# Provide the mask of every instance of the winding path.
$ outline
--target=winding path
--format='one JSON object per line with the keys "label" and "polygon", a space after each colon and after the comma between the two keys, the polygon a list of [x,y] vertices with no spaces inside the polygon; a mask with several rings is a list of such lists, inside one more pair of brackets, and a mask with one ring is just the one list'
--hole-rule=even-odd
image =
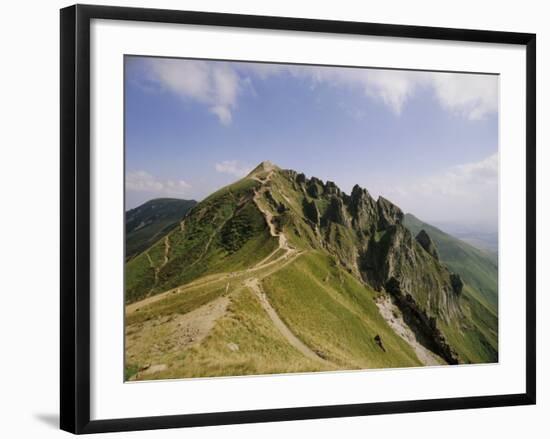
{"label": "winding path", "polygon": [[[272,212],[260,203],[260,198],[267,189],[264,185],[271,179],[272,171],[262,181],[254,175],[250,177],[264,184],[260,190],[254,192],[253,200],[258,209],[264,216],[271,236],[277,238],[278,244],[277,248],[263,259],[250,268],[235,272],[212,275],[162,293],[142,299],[126,306],[126,315],[137,311],[141,308],[162,300],[171,295],[182,293],[187,290],[208,285],[214,283],[237,278],[241,276],[245,279],[237,279],[241,284],[254,292],[261,305],[277,329],[290,344],[305,356],[312,360],[328,364],[328,362],[310,348],[298,338],[282,320],[270,303],[268,298],[261,286],[260,280],[283,268],[303,253],[290,245],[286,236],[282,231],[278,231],[274,223]],[[155,270],[155,280],[158,275],[158,271],[168,263],[170,247],[168,236],[164,240],[165,248],[163,264],[159,267],[155,268],[149,255],[146,254]],[[259,271],[270,267],[274,269],[251,276]],[[278,258],[270,260],[280,250],[284,251]],[[214,232],[206,245],[206,250],[213,238]],[[225,293],[227,294],[229,287],[228,281],[225,287]],[[184,220],[179,226],[184,229]],[[193,312],[184,315],[194,315]],[[194,263],[201,259],[201,255]],[[195,314],[203,316],[202,313]]]}
{"label": "winding path", "polygon": [[254,292],[258,298],[260,303],[270,318],[274,325],[290,344],[305,356],[313,360],[327,363],[327,361],[321,357],[307,346],[300,339],[296,337],[288,327],[282,320],[270,303],[267,296],[263,290],[259,281],[257,278],[249,278],[243,283]]}

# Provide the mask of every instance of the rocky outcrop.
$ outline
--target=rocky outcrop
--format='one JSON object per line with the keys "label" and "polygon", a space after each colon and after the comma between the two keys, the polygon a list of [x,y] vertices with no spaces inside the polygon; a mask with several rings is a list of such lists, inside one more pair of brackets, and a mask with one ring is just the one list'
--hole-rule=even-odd
{"label": "rocky outcrop", "polygon": [[459,303],[459,297],[462,286],[461,279],[452,275],[446,267],[440,263],[437,248],[424,230],[415,238],[402,223],[404,215],[401,209],[390,201],[382,197],[375,200],[365,188],[355,185],[349,195],[345,194],[331,181],[324,183],[315,177],[308,179],[302,174],[296,174],[295,182],[299,184],[304,198],[302,202],[303,216],[318,233],[323,247],[329,249],[345,269],[378,290],[391,289],[396,298],[395,302],[407,317],[415,331],[423,339],[426,346],[453,365],[458,361],[457,356],[449,346],[440,329],[440,322],[460,321],[462,314]]}
{"label": "rocky outcrop", "polygon": [[384,346],[381,338],[380,335],[377,334],[374,338],[375,343],[378,345],[383,352],[386,352],[386,350]]}
{"label": "rocky outcrop", "polygon": [[395,278],[391,277],[386,284],[385,288],[392,296],[396,304],[402,313],[404,320],[410,328],[414,331],[418,341],[425,347],[438,355],[442,358],[449,364],[459,364],[459,359],[457,354],[448,343],[444,336],[437,326],[437,318],[429,315],[425,310],[420,307],[411,294],[405,293],[401,290],[400,282]]}
{"label": "rocky outcrop", "polygon": [[461,294],[462,293],[463,285],[464,285],[461,277],[457,274],[454,273],[450,275],[450,277],[451,285],[453,289],[453,291],[457,296]]}
{"label": "rocky outcrop", "polygon": [[423,249],[417,240],[413,238],[409,230],[399,223],[387,225],[386,230],[378,231],[374,237],[368,240],[367,244],[360,253],[359,267],[364,280],[378,289],[383,288],[390,278],[396,278],[400,284],[400,288],[413,296],[418,305],[431,314],[439,316],[446,321],[460,315],[459,304],[451,282],[451,274],[446,267]]}
{"label": "rocky outcrop", "polygon": [[352,217],[353,227],[358,230],[372,233],[378,221],[378,214],[376,202],[370,195],[367,190],[355,185],[352,190],[351,194],[348,201],[348,208]]}
{"label": "rocky outcrop", "polygon": [[341,191],[335,183],[331,181],[327,181],[325,185],[324,186],[324,193],[328,195],[334,195],[339,196],[341,195]]}
{"label": "rocky outcrop", "polygon": [[439,255],[436,247],[430,237],[424,229],[423,229],[417,234],[416,239],[417,241],[425,251],[438,261],[439,259]]}
{"label": "rocky outcrop", "polygon": [[306,218],[312,222],[313,224],[318,225],[320,222],[320,214],[315,202],[314,200],[310,201],[304,200],[303,204],[303,208],[304,212]]}
{"label": "rocky outcrop", "polygon": [[343,201],[340,197],[332,195],[330,199],[329,204],[325,213],[322,219],[322,225],[326,225],[329,221],[348,227],[350,226],[350,224]]}
{"label": "rocky outcrop", "polygon": [[308,194],[309,195],[314,198],[319,198],[324,192],[324,186],[322,181],[314,177],[313,177],[306,182],[306,190]]}
{"label": "rocky outcrop", "polygon": [[400,208],[395,205],[388,200],[380,196],[377,201],[378,212],[379,216],[379,226],[383,229],[391,225],[396,224],[401,224],[403,219],[404,215]]}

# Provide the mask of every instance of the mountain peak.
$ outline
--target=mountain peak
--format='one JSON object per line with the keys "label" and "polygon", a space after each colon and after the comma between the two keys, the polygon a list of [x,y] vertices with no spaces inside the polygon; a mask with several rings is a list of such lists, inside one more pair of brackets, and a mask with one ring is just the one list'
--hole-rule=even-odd
{"label": "mountain peak", "polygon": [[249,176],[254,175],[258,173],[265,172],[267,172],[275,170],[279,170],[280,168],[269,160],[265,160],[267,161],[263,161],[258,165],[248,174]]}

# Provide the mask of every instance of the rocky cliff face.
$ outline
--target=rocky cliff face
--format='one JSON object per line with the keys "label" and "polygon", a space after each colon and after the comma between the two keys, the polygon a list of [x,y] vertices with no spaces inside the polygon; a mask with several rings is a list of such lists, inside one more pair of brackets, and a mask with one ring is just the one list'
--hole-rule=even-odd
{"label": "rocky cliff face", "polygon": [[437,249],[435,245],[425,230],[422,229],[417,235],[416,239],[425,251],[437,260],[439,260],[439,255]]}
{"label": "rocky cliff face", "polygon": [[365,188],[355,185],[349,195],[344,193],[331,181],[324,182],[314,177],[310,178],[292,171],[284,171],[284,175],[301,197],[302,216],[319,237],[321,246],[337,256],[342,266],[376,289],[389,292],[415,329],[431,348],[450,363],[458,362],[457,356],[449,346],[438,326],[438,322],[447,324],[462,318],[458,297],[462,288],[462,282],[459,276],[452,273],[441,263],[435,244],[424,230],[415,238],[402,223],[404,215],[399,207],[381,196],[375,200]]}
{"label": "rocky cliff face", "polygon": [[[321,261],[315,269],[315,276],[321,283],[332,282],[332,288],[341,288],[347,279],[372,286],[366,290],[389,303],[389,296],[403,314],[403,319],[414,332],[419,342],[450,364],[496,358],[494,345],[488,346],[484,331],[478,328],[488,317],[479,306],[471,304],[471,284],[465,285],[459,275],[451,272],[441,261],[438,250],[429,234],[420,228],[415,237],[403,223],[404,215],[400,208],[383,197],[373,198],[365,188],[355,185],[350,194],[344,193],[334,182],[311,178],[292,170],[283,170],[269,162],[262,162],[248,176],[212,194],[200,203],[161,239],[126,265],[126,301],[130,303],[184,285],[201,277],[230,272],[250,273],[277,260],[290,266],[307,257]],[[475,312],[479,317],[476,322],[471,319]],[[311,302],[312,311],[319,304]]]}
{"label": "rocky cliff face", "polygon": [[[438,251],[426,232],[422,231],[415,239],[402,223],[404,214],[399,207],[381,196],[376,200],[364,189],[358,186],[354,186],[350,195],[345,194],[332,182],[324,183],[315,177],[308,179],[302,174],[289,174],[305,196],[302,204],[304,217],[320,230],[326,246],[339,247],[345,244],[353,246],[356,251],[343,252],[354,256],[356,260],[346,259],[339,261],[347,267],[356,267],[363,280],[378,289],[384,289],[389,279],[397,279],[401,290],[412,296],[422,309],[431,315],[439,318],[446,319],[456,316],[460,313],[456,297],[460,282],[439,261]],[[341,242],[343,237],[348,237],[348,243]],[[340,235],[340,242],[334,241]],[[334,233],[335,227],[340,233]]]}

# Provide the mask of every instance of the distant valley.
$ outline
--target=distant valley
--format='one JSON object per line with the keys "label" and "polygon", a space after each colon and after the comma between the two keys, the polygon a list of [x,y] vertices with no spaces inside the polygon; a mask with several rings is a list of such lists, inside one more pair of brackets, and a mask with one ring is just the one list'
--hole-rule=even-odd
{"label": "distant valley", "polygon": [[463,241],[468,243],[477,248],[488,252],[492,254],[498,254],[498,232],[490,230],[488,228],[481,225],[467,225],[447,222],[441,223],[433,222],[432,224],[449,234]]}

